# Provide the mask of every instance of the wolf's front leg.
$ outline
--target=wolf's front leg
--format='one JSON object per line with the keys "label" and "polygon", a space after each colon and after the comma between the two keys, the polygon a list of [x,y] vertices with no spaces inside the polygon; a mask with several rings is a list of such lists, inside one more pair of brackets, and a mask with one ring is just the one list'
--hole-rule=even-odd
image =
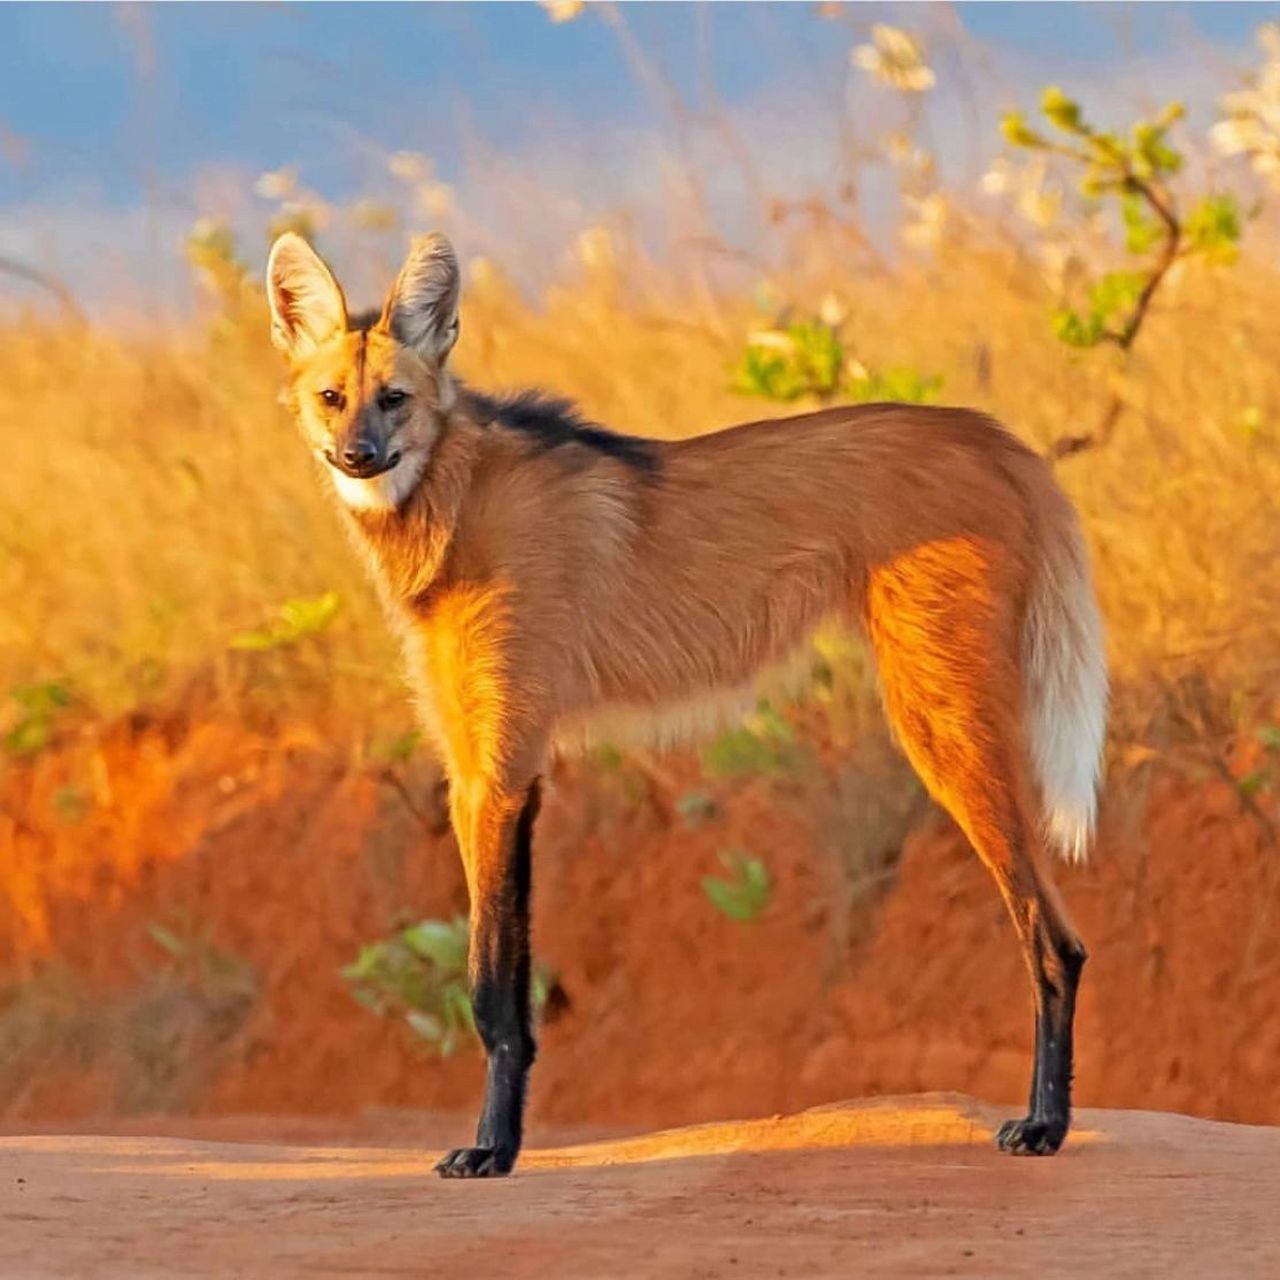
{"label": "wolf's front leg", "polygon": [[535,780],[523,794],[513,795],[485,785],[456,785],[452,802],[455,828],[466,870],[471,900],[469,971],[473,1015],[488,1058],[486,1095],[474,1146],[452,1150],[435,1165],[441,1176],[457,1178],[502,1176],[510,1172],[520,1151],[527,1076],[536,1052],[531,1020],[531,969],[529,915],[532,833],[540,802],[540,784]]}

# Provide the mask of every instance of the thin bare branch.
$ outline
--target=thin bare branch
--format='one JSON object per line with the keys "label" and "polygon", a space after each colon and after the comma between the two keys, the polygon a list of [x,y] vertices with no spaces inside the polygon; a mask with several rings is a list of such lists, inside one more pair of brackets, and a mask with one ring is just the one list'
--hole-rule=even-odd
{"label": "thin bare branch", "polygon": [[54,295],[58,300],[68,317],[78,323],[84,323],[86,316],[69,287],[55,276],[8,257],[0,257],[0,274],[6,274],[39,286]]}
{"label": "thin bare branch", "polygon": [[[1127,190],[1141,197],[1165,226],[1164,243],[1159,257],[1145,283],[1126,322],[1120,330],[1107,330],[1101,338],[1114,344],[1127,355],[1140,332],[1156,292],[1179,256],[1182,247],[1183,229],[1171,200],[1157,190],[1154,184],[1139,178],[1127,164],[1124,185]],[[1048,457],[1056,461],[1104,446],[1109,442],[1126,405],[1119,393],[1113,393],[1095,430],[1086,434],[1061,437],[1050,446]]]}

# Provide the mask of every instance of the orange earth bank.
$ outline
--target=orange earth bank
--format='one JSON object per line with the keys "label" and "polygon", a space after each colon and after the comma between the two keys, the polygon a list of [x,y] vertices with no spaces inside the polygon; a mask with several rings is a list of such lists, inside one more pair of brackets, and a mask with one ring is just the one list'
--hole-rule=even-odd
{"label": "orange earth bank", "polygon": [[[177,719],[133,722],[11,768],[0,789],[0,968],[18,979],[2,997],[7,1059],[0,1072],[9,1127],[122,1113],[349,1115],[387,1107],[463,1112],[476,1105],[483,1071],[469,1049],[441,1062],[406,1030],[357,1006],[337,970],[396,922],[462,911],[465,893],[450,836],[430,834],[374,769],[352,771],[317,735]],[[986,873],[949,823],[929,817],[906,842],[898,874],[881,894],[852,903],[804,788],[761,778],[725,789],[720,820],[692,827],[674,811],[674,797],[704,784],[692,759],[672,760],[660,783],[641,775],[588,787],[580,773],[560,777],[545,808],[535,855],[535,951],[557,974],[569,1007],[545,1029],[531,1097],[534,1124],[671,1125],[788,1111],[848,1097],[954,1088],[1016,1108],[1030,1077],[1029,990],[1009,925]],[[1058,877],[1090,949],[1078,1023],[1078,1100],[1082,1105],[1169,1110],[1222,1119],[1280,1124],[1280,856],[1263,811],[1251,811],[1229,779],[1189,782],[1153,765],[1113,787],[1092,865]],[[740,844],[767,861],[776,886],[764,915],[748,924],[721,917],[698,888],[703,874],[722,872],[718,852]],[[212,943],[244,977],[180,980],[185,971],[147,933],[153,924]],[[83,811],[70,815],[60,798],[71,783],[90,793]],[[69,1025],[60,1040],[37,1035],[60,1018]]]}

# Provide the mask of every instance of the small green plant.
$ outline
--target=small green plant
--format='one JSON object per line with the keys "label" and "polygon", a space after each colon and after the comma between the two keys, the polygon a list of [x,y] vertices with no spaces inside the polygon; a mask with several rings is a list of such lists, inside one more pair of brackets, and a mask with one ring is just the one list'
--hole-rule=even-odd
{"label": "small green plant", "polygon": [[652,794],[653,784],[650,774],[637,759],[611,743],[602,743],[592,746],[583,757],[583,762],[593,775],[591,789],[601,817],[608,814],[615,818],[632,812]]}
{"label": "small green plant", "polygon": [[835,330],[817,320],[803,320],[752,335],[733,379],[733,389],[740,393],[788,403],[806,395],[825,400],[833,398],[839,391],[843,374],[844,349]]}
{"label": "small green plant", "polygon": [[[1091,348],[1109,343],[1127,354],[1140,334],[1153,299],[1175,264],[1193,257],[1217,265],[1235,262],[1244,221],[1235,196],[1224,192],[1206,194],[1184,214],[1170,181],[1183,167],[1183,156],[1170,139],[1170,130],[1184,116],[1183,104],[1174,101],[1153,117],[1137,120],[1126,134],[1097,128],[1086,120],[1080,104],[1055,85],[1042,93],[1040,111],[1055,133],[1050,136],[1031,127],[1021,111],[1006,112],[1001,121],[1002,135],[1014,147],[1058,156],[1080,169],[1079,190],[1090,201],[1113,201],[1123,230],[1124,248],[1134,261],[1133,267],[1100,273],[1086,286],[1084,307],[1061,306],[1051,317],[1057,338],[1075,348]],[[1106,441],[1124,405],[1115,397],[1092,435],[1064,438],[1053,445],[1052,454],[1060,458]]]}
{"label": "small green plant", "polygon": [[15,686],[9,691],[15,712],[12,722],[3,734],[3,743],[6,750],[12,754],[22,756],[35,755],[46,747],[53,738],[58,717],[70,706],[71,697],[68,685],[58,680],[39,683]]}
{"label": "small green plant", "polygon": [[249,963],[214,945],[208,931],[180,917],[166,924],[154,923],[146,930],[154,946],[135,953],[132,935],[117,938],[122,954],[137,959],[140,971],[128,985],[103,989],[74,967],[52,957],[35,966],[29,976],[4,975],[0,980],[0,1096],[15,1098],[54,1061],[84,1074],[110,1090],[108,1105],[116,1114],[188,1112],[204,1097],[223,1068],[244,1059],[250,1048],[244,1032],[261,990],[260,977]]}
{"label": "small green plant", "polygon": [[713,906],[730,919],[745,922],[756,920],[768,905],[772,890],[771,877],[763,861],[740,850],[729,850],[720,854],[720,861],[729,873],[728,877],[707,876],[702,878],[701,884],[703,891]]}
{"label": "small green plant", "polygon": [[615,773],[621,770],[626,762],[623,752],[616,746],[607,743],[603,743],[594,746],[588,751],[585,758],[592,767],[604,773]]}
{"label": "small green plant", "polygon": [[239,255],[235,234],[228,224],[218,219],[202,218],[191,229],[184,244],[185,256],[196,274],[210,292],[227,308],[238,304],[249,279],[248,267]]}
{"label": "small green plant", "polygon": [[172,926],[153,921],[147,925],[147,935],[169,958],[174,969],[203,986],[214,988],[227,988],[242,992],[252,992],[256,987],[257,980],[252,968],[247,962],[215,944],[208,929],[194,925],[180,918]]}
{"label": "small green plant", "polygon": [[1255,738],[1267,753],[1260,767],[1236,779],[1235,785],[1239,793],[1246,798],[1251,798],[1264,791],[1274,791],[1274,769],[1277,755],[1280,755],[1280,728],[1273,725],[1264,725],[1255,731]]}
{"label": "small green plant", "polygon": [[337,592],[329,591],[313,599],[298,599],[285,602],[265,627],[239,633],[230,640],[230,648],[241,651],[265,651],[289,647],[306,637],[320,633],[327,629],[335,617],[340,606],[340,598]]}
{"label": "small green plant", "polygon": [[419,1037],[435,1046],[442,1057],[453,1053],[463,1038],[473,1035],[475,1029],[466,980],[467,964],[468,922],[460,916],[452,921],[426,920],[411,925],[386,939],[364,945],[355,961],[341,970],[358,1002],[377,1013],[401,1017]]}
{"label": "small green plant", "polygon": [[869,371],[855,361],[848,364],[849,377],[846,387],[846,397],[860,403],[879,402],[893,402],[920,404],[932,402],[941,390],[942,378],[936,375],[924,375],[907,367],[893,367],[877,372]]}
{"label": "small green plant", "polygon": [[791,724],[767,701],[761,701],[755,712],[745,717],[741,724],[724,732],[708,744],[702,754],[703,772],[711,776],[730,777],[756,775],[786,777],[798,773],[804,761],[804,751]]}
{"label": "small green plant", "polygon": [[676,803],[676,811],[687,825],[693,827],[700,826],[712,821],[719,816],[720,808],[714,796],[704,791],[691,791],[680,796]]}
{"label": "small green plant", "polygon": [[[388,937],[363,946],[355,961],[341,970],[342,977],[350,984],[354,998],[364,1007],[383,1015],[401,1018],[421,1040],[433,1046],[442,1058],[451,1055],[464,1042],[475,1037],[475,1026],[467,984],[468,922],[463,916],[449,921],[424,919]],[[545,967],[534,965],[532,1000],[536,1011],[544,1009],[555,979]]]}
{"label": "small green plant", "polygon": [[1270,779],[1268,773],[1264,770],[1255,770],[1239,778],[1236,782],[1237,789],[1242,796],[1252,797],[1270,786]]}
{"label": "small green plant", "polygon": [[268,239],[272,241],[286,233],[294,233],[314,245],[319,229],[319,219],[315,210],[302,206],[284,208],[269,220],[267,231]]}
{"label": "small green plant", "polygon": [[387,738],[380,738],[371,743],[369,749],[369,757],[377,762],[387,764],[407,764],[412,760],[422,743],[422,731],[416,728],[411,728]]}
{"label": "small green plant", "polygon": [[116,1008],[107,1007],[103,1038],[126,1049],[129,1066],[120,1079],[118,1105],[127,1111],[188,1109],[222,1057],[248,1048],[241,1034],[261,992],[260,976],[249,962],[215,943],[210,929],[180,911],[167,923],[151,922],[146,933],[162,954],[155,962],[148,956],[148,972],[144,980],[127,993]]}
{"label": "small green plant", "polygon": [[84,818],[90,808],[90,797],[84,788],[73,785],[65,785],[56,789],[51,798],[52,807],[59,820],[69,824],[76,824]]}
{"label": "small green plant", "polygon": [[753,333],[733,374],[732,389],[743,394],[785,403],[810,397],[826,403],[841,399],[863,402],[882,400],[924,403],[934,398],[942,386],[940,377],[922,375],[905,367],[873,372],[847,355],[838,327],[819,319],[802,319]]}

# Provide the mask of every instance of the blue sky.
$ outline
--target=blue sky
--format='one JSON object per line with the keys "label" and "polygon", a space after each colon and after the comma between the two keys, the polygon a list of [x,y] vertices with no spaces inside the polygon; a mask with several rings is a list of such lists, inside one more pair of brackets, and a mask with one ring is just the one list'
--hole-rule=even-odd
{"label": "blue sky", "polygon": [[[338,202],[386,187],[386,154],[405,148],[428,153],[457,192],[462,238],[485,250],[545,256],[553,240],[609,208],[641,204],[661,186],[678,133],[666,94],[638,70],[617,30],[593,12],[558,26],[535,4],[283,4],[0,5],[0,252],[76,277],[90,296],[124,277],[146,291],[175,278],[180,231],[200,214],[219,213],[256,236],[268,211],[248,191],[255,174],[285,164],[296,165],[307,185]],[[1280,18],[1280,6],[1226,4],[852,5],[841,21],[822,21],[811,4],[722,3],[621,5],[631,46],[679,99],[690,151],[705,168],[726,164],[703,122],[712,108],[744,136],[774,185],[790,190],[829,180],[841,113],[870,130],[878,103],[847,98],[848,49],[874,20],[920,31],[940,72],[932,107],[935,142],[953,173],[975,169],[1000,148],[995,126],[1000,108],[1031,99],[1046,78],[1089,89],[1123,111],[1184,94],[1204,117],[1236,71],[1255,62],[1251,32],[1263,20]],[[726,175],[719,198],[728,206],[736,196]]]}

